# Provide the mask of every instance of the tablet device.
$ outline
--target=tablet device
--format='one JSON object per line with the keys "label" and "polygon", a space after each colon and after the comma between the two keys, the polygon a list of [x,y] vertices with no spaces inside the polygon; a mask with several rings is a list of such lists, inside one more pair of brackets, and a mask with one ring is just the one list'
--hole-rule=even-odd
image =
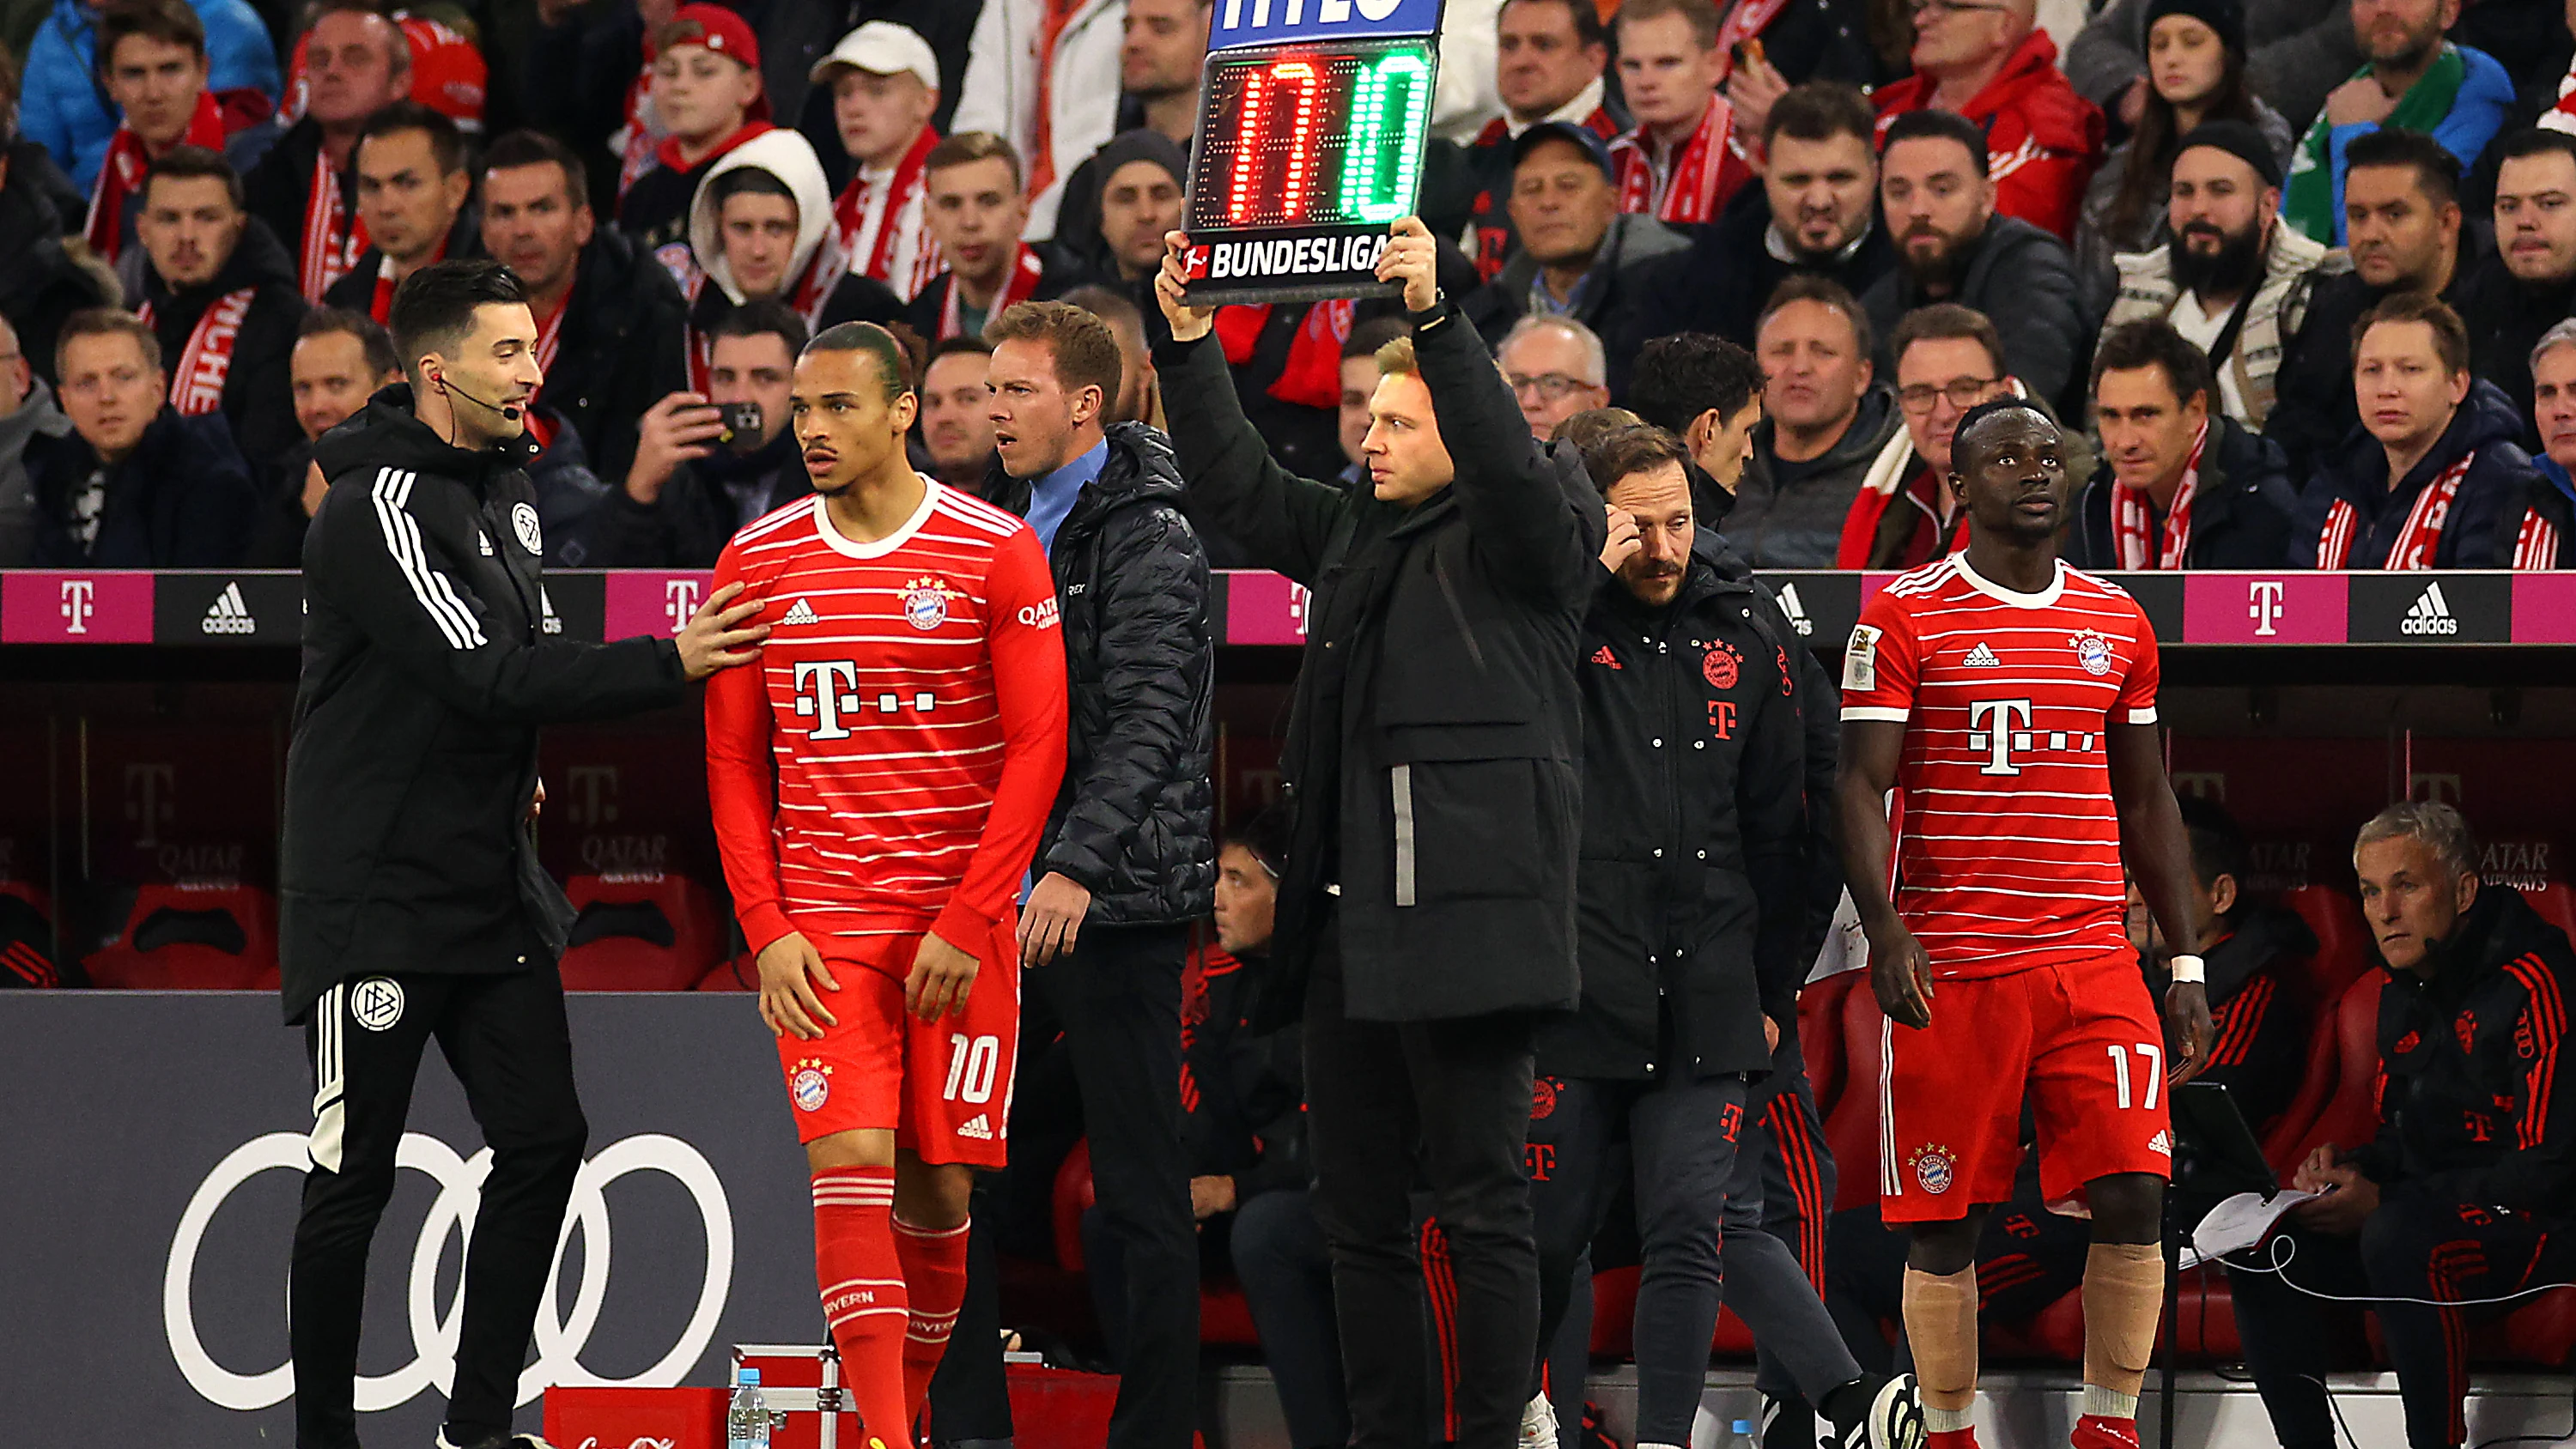
{"label": "tablet device", "polygon": [[2279,1191],[2279,1182],[2247,1121],[2224,1084],[2196,1081],[2177,1086],[2171,1094],[2171,1113],[2175,1134],[2175,1185],[2200,1193],[2222,1196],[2248,1191],[2258,1192],[2268,1199]]}

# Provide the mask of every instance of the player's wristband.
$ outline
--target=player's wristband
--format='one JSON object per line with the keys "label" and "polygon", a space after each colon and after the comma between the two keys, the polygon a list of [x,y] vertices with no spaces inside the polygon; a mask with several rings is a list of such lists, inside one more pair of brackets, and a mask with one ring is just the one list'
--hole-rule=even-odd
{"label": "player's wristband", "polygon": [[2201,984],[2206,982],[2205,963],[2199,955],[2179,955],[2171,958],[2168,963],[2171,980],[2176,984],[2190,983]]}

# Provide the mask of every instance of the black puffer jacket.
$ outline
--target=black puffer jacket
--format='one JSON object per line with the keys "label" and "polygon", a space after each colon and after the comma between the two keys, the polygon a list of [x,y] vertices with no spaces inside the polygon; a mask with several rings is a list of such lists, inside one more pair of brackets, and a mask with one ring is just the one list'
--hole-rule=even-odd
{"label": "black puffer jacket", "polygon": [[521,469],[533,448],[472,452],[450,447],[413,416],[410,387],[398,384],[318,442],[314,452],[332,486],[306,537],[303,661],[288,759],[280,876],[282,992],[288,1021],[298,1020],[323,991],[353,972],[489,973],[552,968],[573,918],[562,892],[538,864],[526,814],[537,782],[539,724],[602,718],[681,701],[686,686],[675,642],[641,637],[597,646],[545,637],[539,575],[542,547],[534,487]]}
{"label": "black puffer jacket", "polygon": [[239,566],[260,512],[259,491],[220,414],[182,415],[165,404],[124,460],[105,467],[105,496],[94,539],[84,547],[74,525],[79,500],[92,473],[103,466],[88,442],[75,431],[30,437],[23,456],[38,516],[33,562],[39,567],[120,569],[223,568]]}
{"label": "black puffer jacket", "polygon": [[1791,1018],[1807,962],[1796,954],[1806,923],[1800,887],[1805,831],[1797,678],[1787,644],[1756,611],[1752,579],[1721,577],[1711,549],[1696,552],[1673,604],[1650,609],[1616,577],[1604,577],[1581,637],[1584,746],[1582,841],[1578,885],[1582,1004],[1574,1018],[1548,1027],[1539,1041],[1541,1071],[1569,1076],[1636,1079],[1767,1071],[1770,1055],[1761,1025],[1766,1009]]}
{"label": "black puffer jacket", "polygon": [[2515,889],[2487,883],[2423,974],[2388,969],[2378,1017],[2378,1044],[2385,1081],[2377,1137],[2349,1159],[2386,1193],[2568,1217],[2570,1188],[2576,1186],[2576,1073],[2557,1073],[2568,1022],[2567,994],[2576,990],[2576,956],[2565,933],[2538,915]]}
{"label": "black puffer jacket", "polygon": [[[2518,444],[2523,425],[2521,416],[2495,384],[2478,379],[2429,453],[2392,490],[2387,483],[2387,455],[2380,441],[2357,425],[2339,448],[2324,458],[2300,495],[2288,542],[2287,565],[2299,569],[2320,567],[2320,547],[2339,504],[2350,506],[2353,538],[2341,567],[2358,571],[2399,567],[2495,569],[2510,568],[2524,514],[2536,491],[2534,463]],[[2465,458],[2469,464],[2439,525],[2438,539],[2430,557],[2411,564],[2390,559],[2423,492]]]}
{"label": "black puffer jacket", "polygon": [[2081,309],[2079,281],[2071,251],[2051,233],[2019,218],[1997,214],[1966,250],[1955,291],[1939,299],[1926,294],[1901,266],[1882,274],[1860,298],[1878,340],[1877,376],[1892,379],[1897,375],[1889,341],[1903,315],[1934,301],[1959,302],[1992,319],[2003,345],[2005,366],[2031,393],[2070,415],[2081,415],[2087,402],[2085,360],[2091,356],[2094,327]]}
{"label": "black puffer jacket", "polygon": [[[1057,531],[1050,560],[1062,608],[1071,726],[1064,782],[1035,865],[1037,873],[1060,872],[1092,893],[1089,922],[1110,925],[1180,922],[1212,911],[1216,856],[1212,784],[1214,635],[1210,573],[1203,550],[1180,508],[1183,487],[1170,442],[1152,428],[1125,422],[1107,429],[1108,460]],[[988,480],[999,505],[1026,516],[1031,482],[997,476]]]}
{"label": "black puffer jacket", "polygon": [[548,371],[541,401],[572,423],[599,478],[613,486],[621,486],[636,456],[641,416],[665,395],[687,387],[684,346],[687,303],[665,267],[639,251],[624,234],[602,226],[582,250],[553,365]]}
{"label": "black puffer jacket", "polygon": [[[2277,444],[2214,410],[2208,418],[2209,435],[2189,514],[2189,540],[2183,560],[2184,569],[2259,570],[2278,567],[2286,552],[2299,494],[2288,477],[2286,456]],[[2113,469],[2106,459],[2085,484],[2076,504],[2076,525],[2061,542],[2062,555],[2070,565],[2096,572],[2121,568],[2112,514]],[[2153,537],[2161,541],[2163,520],[2154,520]]]}
{"label": "black puffer jacket", "polygon": [[1191,503],[1261,564],[1309,587],[1308,632],[1281,763],[1296,810],[1262,1021],[1275,1024],[1296,1012],[1326,931],[1338,944],[1353,1019],[1409,1022],[1572,1007],[1578,999],[1574,883],[1580,821],[1580,698],[1574,677],[1580,621],[1598,586],[1605,509],[1570,449],[1538,450],[1482,339],[1454,308],[1443,306],[1415,333],[1415,355],[1456,470],[1456,483],[1411,508],[1285,471],[1246,418],[1214,338],[1177,346],[1150,317],[1175,445],[1187,463]]}

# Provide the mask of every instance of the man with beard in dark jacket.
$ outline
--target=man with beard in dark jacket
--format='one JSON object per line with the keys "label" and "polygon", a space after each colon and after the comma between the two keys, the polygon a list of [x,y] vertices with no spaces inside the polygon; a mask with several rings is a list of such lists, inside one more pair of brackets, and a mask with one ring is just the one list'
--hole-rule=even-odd
{"label": "man with beard in dark jacket", "polygon": [[[1886,128],[1879,187],[1883,213],[1901,265],[1871,286],[1862,299],[1877,334],[1891,337],[1904,315],[1929,303],[1954,301],[1991,318],[2003,341],[2005,367],[2035,395],[2069,414],[2080,409],[2081,361],[2089,352],[2090,326],[2080,311],[2073,256],[2057,238],[2029,222],[1997,213],[1985,136],[1976,125],[1948,111],[1907,111]],[[1892,375],[1894,358],[1880,358]]]}
{"label": "man with beard in dark jacket", "polygon": [[2069,564],[2091,570],[2273,568],[2283,559],[2298,501],[2278,445],[2245,429],[2215,405],[2218,389],[2206,356],[2163,319],[2126,323],[2106,335],[2094,358],[2092,388],[2103,457],[2075,503],[2075,525],[2061,546]]}
{"label": "man with beard in dark jacket", "polygon": [[2232,1255],[2227,1262],[2245,1358],[2283,1446],[2323,1446],[2337,1441],[2326,1387],[2329,1311],[2314,1294],[2363,1299],[2376,1315],[2403,1401],[2407,1443],[2417,1449],[2465,1443],[2466,1360],[2458,1345],[2468,1326],[2534,1286],[2567,1281],[2576,1269],[2576,1236],[2567,1205],[2576,1174],[2576,1073],[2558,1076],[2576,964],[2567,935],[2532,909],[2518,891],[2478,879],[2478,848],[2462,815],[2448,804],[2407,802],[2384,809],[2360,830],[2354,854],[2364,912],[2385,967],[2376,1028],[2382,1085],[2370,1142],[2320,1145],[2298,1169],[2291,1186],[2319,1195],[2291,1208],[2281,1240]]}
{"label": "man with beard in dark jacket", "polygon": [[483,249],[518,274],[540,326],[539,362],[546,375],[543,403],[570,421],[600,477],[623,479],[636,458],[640,421],[656,401],[688,386],[681,345],[687,305],[668,271],[641,253],[621,231],[597,226],[584,167],[563,143],[537,132],[517,131],[496,139],[484,156],[480,223]]}
{"label": "man with beard in dark jacket", "polygon": [[1308,641],[1280,766],[1297,810],[1273,953],[1277,1021],[1303,1007],[1316,1210],[1330,1245],[1356,1443],[1412,1442],[1425,1424],[1421,1282],[1407,1192],[1422,1177],[1450,1247],[1458,1357],[1457,1442],[1465,1449],[1502,1449],[1516,1442],[1536,1340],[1538,1276],[1523,1155],[1529,1118],[1535,1017],[1576,1004],[1574,879],[1580,808],[1578,627],[1597,590],[1604,509],[1572,456],[1541,452],[1484,345],[1435,283],[1438,245],[1417,217],[1397,221],[1376,275],[1400,284],[1415,336],[1382,349],[1368,444],[1370,491],[1294,477],[1274,462],[1237,402],[1210,312],[1186,305],[1182,234],[1172,233],[1156,291],[1169,330],[1155,357],[1193,504],[1260,562],[1310,587]]}
{"label": "man with beard in dark jacket", "polygon": [[141,314],[154,331],[174,373],[171,400],[182,414],[222,413],[242,454],[265,467],[298,439],[289,365],[306,304],[296,289],[290,261],[274,236],[243,209],[241,180],[224,157],[204,148],[178,147],[156,159],[145,179],[137,235],[148,264],[140,280]]}
{"label": "man with beard in dark jacket", "polygon": [[166,402],[168,387],[157,342],[148,326],[127,312],[95,309],[75,314],[63,324],[57,354],[60,406],[73,425],[71,433],[30,437],[23,455],[37,514],[34,564],[50,568],[144,569],[232,567],[239,563],[255,524],[259,493],[221,417],[184,415]]}
{"label": "man with beard in dark jacket", "polygon": [[1876,224],[1877,160],[1873,138],[1875,116],[1865,95],[1849,85],[1819,81],[1794,86],[1774,103],[1763,126],[1767,161],[1759,188],[1746,188],[1712,226],[1699,230],[1686,253],[1658,262],[1640,289],[1635,312],[1613,329],[1613,340],[1643,340],[1680,331],[1704,331],[1752,347],[1759,316],[1779,285],[1792,275],[1822,275],[1859,297],[1895,268],[1897,257],[1884,228]]}
{"label": "man with beard in dark jacket", "polygon": [[313,1050],[316,1113],[289,1290],[299,1446],[348,1449],[357,1443],[352,1397],[369,1239],[394,1186],[398,1147],[421,1052],[437,1036],[493,1154],[466,1260],[455,1378],[438,1444],[449,1449],[526,1449],[534,1440],[509,1434],[518,1377],[588,1130],[575,1094],[558,960],[572,912],[535,857],[538,725],[679,704],[687,682],[752,659],[766,628],[738,628],[755,606],[726,607],[739,588],[720,589],[674,639],[635,638],[599,646],[545,638],[539,575],[543,538],[522,462],[534,452],[523,419],[540,382],[533,320],[517,282],[498,262],[455,260],[415,272],[396,296],[392,328],[408,379],[317,445],[317,460],[333,484],[306,544],[305,660],[288,760],[280,894],[284,1009]]}
{"label": "man with beard in dark jacket", "polygon": [[[782,303],[768,299],[733,308],[716,322],[710,341],[709,393],[676,391],[658,401],[644,416],[639,447],[621,485],[592,514],[585,526],[582,553],[585,566],[605,568],[711,569],[725,544],[740,528],[812,491],[789,424],[794,363],[808,341],[803,321]],[[758,411],[759,429],[748,434],[731,431],[720,408],[747,404]]]}
{"label": "man with beard in dark jacket", "polygon": [[1106,1229],[1119,1239],[1127,1296],[1109,1330],[1122,1379],[1108,1441],[1118,1449],[1187,1449],[1195,1422],[1199,1267],[1180,1119],[1180,995],[1190,925],[1213,906],[1213,643],[1207,558],[1182,511],[1182,479],[1166,438],[1139,423],[1102,424],[1122,382],[1124,358],[1106,321],[1063,302],[1019,302],[998,313],[988,328],[997,504],[1027,518],[1048,553],[1061,602],[1072,721],[1064,785],[1041,845],[1020,919],[1023,965],[1041,1003],[1061,1022],[1081,1094],[1097,1196]]}
{"label": "man with beard in dark jacket", "polygon": [[1718,1316],[1722,1233],[1725,1294],[1850,1445],[1908,1444],[1920,1421],[1907,1385],[1864,1378],[1786,1245],[1757,1227],[1725,1233],[1730,1196],[1760,1197],[1761,1152],[1742,1138],[1752,1081],[1769,1073],[1812,953],[1805,897],[1807,820],[1793,635],[1782,635],[1755,605],[1756,583],[1720,574],[1714,546],[1699,550],[1684,448],[1670,434],[1649,426],[1610,435],[1586,459],[1609,505],[1603,577],[1579,643],[1584,740],[1584,822],[1578,884],[1582,1001],[1577,1015],[1540,1033],[1538,1096],[1551,1110],[1533,1114],[1533,1194],[1541,1261],[1540,1343],[1552,1343],[1574,1271],[1610,1206],[1612,1147],[1624,1138],[1632,1154],[1643,1269],[1636,1300],[1640,1444],[1687,1444]]}
{"label": "man with beard in dark jacket", "polygon": [[2323,460],[2301,495],[2290,535],[2287,562],[2293,567],[2332,569],[2512,568],[2536,488],[2544,486],[2519,442],[2524,421],[2496,385],[2471,377],[2466,329],[2448,305],[2421,293],[2400,293],[2378,302],[2354,328],[2352,377],[2363,426]]}

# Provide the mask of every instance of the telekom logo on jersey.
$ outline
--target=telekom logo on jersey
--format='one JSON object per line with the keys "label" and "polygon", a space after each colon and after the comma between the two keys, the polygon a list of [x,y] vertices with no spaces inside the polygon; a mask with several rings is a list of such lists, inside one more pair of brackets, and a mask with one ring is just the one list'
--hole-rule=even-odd
{"label": "telekom logo on jersey", "polygon": [[847,739],[853,734],[848,722],[862,719],[870,711],[880,716],[896,715],[907,706],[918,712],[930,712],[938,706],[935,693],[916,690],[909,695],[889,689],[870,697],[857,691],[858,664],[853,660],[803,661],[794,664],[793,679],[796,716],[816,721],[807,737],[819,740]]}
{"label": "telekom logo on jersey", "polygon": [[2011,756],[2014,748],[2029,749],[2032,743],[2029,727],[2032,716],[2032,701],[2025,699],[1972,701],[1970,708],[1972,729],[1969,735],[1970,749],[1988,751],[1988,763],[1979,769],[1981,774],[2011,776],[2022,772]]}

